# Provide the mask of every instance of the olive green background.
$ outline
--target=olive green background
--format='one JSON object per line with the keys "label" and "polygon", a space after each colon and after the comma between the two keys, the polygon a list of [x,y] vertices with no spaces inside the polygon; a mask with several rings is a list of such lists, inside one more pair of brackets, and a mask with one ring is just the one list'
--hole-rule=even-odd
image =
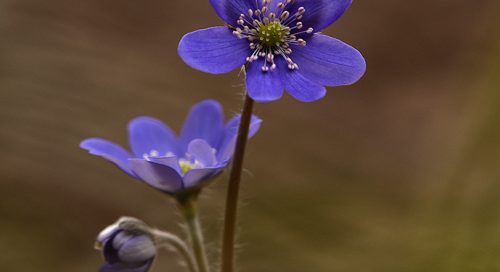
{"label": "olive green background", "polygon": [[[389,0],[357,0],[339,22],[324,32],[353,45],[365,55],[369,67],[365,77],[355,86],[330,89],[326,98],[317,103],[305,104],[286,98],[274,103],[256,106],[256,112],[264,121],[261,131],[250,143],[244,177],[240,215],[239,271],[414,272],[500,271],[500,1],[431,0],[413,1]],[[177,43],[183,34],[197,29],[222,24],[205,0],[164,1],[98,0],[1,0],[0,8],[0,265],[3,271],[71,272],[96,271],[101,261],[99,252],[93,250],[93,240],[99,231],[122,215],[138,216],[151,224],[184,235],[175,206],[167,197],[129,178],[110,164],[79,149],[79,141],[96,135],[126,145],[126,123],[137,115],[153,115],[179,130],[190,105],[207,98],[215,98],[223,103],[228,117],[238,112],[241,106],[243,80],[236,72],[218,77],[187,68],[176,54]],[[204,194],[200,202],[211,258],[216,267],[226,182],[224,177]],[[184,271],[173,252],[162,251],[153,271]]]}

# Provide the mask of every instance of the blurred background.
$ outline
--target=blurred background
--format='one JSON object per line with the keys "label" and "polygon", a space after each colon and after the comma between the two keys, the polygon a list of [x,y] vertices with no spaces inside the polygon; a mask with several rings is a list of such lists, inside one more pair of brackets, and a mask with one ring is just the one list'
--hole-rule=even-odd
{"label": "blurred background", "polygon": [[[330,89],[326,99],[312,104],[302,104],[288,97],[275,103],[256,106],[256,113],[265,120],[261,131],[250,143],[243,186],[239,242],[239,271],[337,271],[409,272],[418,271],[500,271],[500,0],[432,0],[412,1],[388,0],[360,0],[355,2],[342,19],[325,32],[357,47],[367,59],[368,70],[363,80],[353,86]],[[1,0],[0,7],[0,262],[4,271],[95,272],[102,261],[98,252],[93,249],[93,241],[99,231],[122,215],[138,216],[151,224],[183,235],[175,205],[163,195],[133,180],[103,160],[89,155],[77,146],[82,139],[94,136],[110,139],[126,145],[126,123],[137,115],[150,115],[160,118],[178,131],[190,106],[203,99],[214,98],[223,103],[228,117],[238,112],[241,106],[242,80],[236,72],[220,76],[208,75],[188,68],[176,54],[177,43],[186,32],[221,24],[206,0],[173,1],[87,0]],[[222,179],[205,193],[201,201],[204,224],[212,260],[217,263],[226,181]],[[185,271],[177,262],[175,253],[163,251],[153,271]]]}

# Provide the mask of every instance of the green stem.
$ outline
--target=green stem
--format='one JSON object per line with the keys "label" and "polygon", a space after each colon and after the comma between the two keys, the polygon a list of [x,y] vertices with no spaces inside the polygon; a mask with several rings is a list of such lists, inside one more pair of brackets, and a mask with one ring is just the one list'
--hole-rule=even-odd
{"label": "green stem", "polygon": [[209,272],[209,268],[208,261],[204,244],[203,234],[201,228],[199,220],[196,202],[196,197],[190,198],[185,201],[180,202],[180,208],[186,220],[188,227],[188,231],[192,245],[194,256],[198,266],[198,272]]}
{"label": "green stem", "polygon": [[221,272],[233,272],[235,265],[234,256],[235,246],[236,226],[238,202],[239,191],[245,151],[250,127],[254,101],[246,94],[237,138],[232,167],[230,174],[226,200],[226,205],[223,234],[222,249]]}
{"label": "green stem", "polygon": [[157,245],[161,246],[165,246],[169,245],[174,247],[183,257],[185,260],[187,265],[190,272],[198,272],[197,267],[196,269],[195,261],[190,251],[184,241],[175,235],[161,230],[156,229],[152,229],[151,231],[156,241]]}

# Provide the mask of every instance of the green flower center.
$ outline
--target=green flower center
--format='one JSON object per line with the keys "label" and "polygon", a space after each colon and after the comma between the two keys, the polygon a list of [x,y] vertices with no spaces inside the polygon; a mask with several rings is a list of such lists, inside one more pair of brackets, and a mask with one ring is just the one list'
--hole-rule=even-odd
{"label": "green flower center", "polygon": [[195,165],[186,160],[181,160],[183,159],[179,160],[179,165],[183,176],[189,171],[195,168]]}
{"label": "green flower center", "polygon": [[262,44],[268,47],[279,46],[283,41],[283,37],[284,39],[286,35],[286,31],[284,31],[285,27],[282,26],[280,22],[272,22],[268,24],[267,25],[263,24],[258,28],[258,33],[259,39],[261,43]]}

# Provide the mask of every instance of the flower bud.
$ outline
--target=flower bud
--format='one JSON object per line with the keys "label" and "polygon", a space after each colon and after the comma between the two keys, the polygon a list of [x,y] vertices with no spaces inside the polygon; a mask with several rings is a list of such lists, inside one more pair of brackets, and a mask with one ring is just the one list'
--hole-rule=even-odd
{"label": "flower bud", "polygon": [[100,272],[124,272],[128,271],[141,272],[145,272],[149,270],[153,262],[156,255],[156,247],[152,236],[149,232],[149,228],[146,224],[139,220],[134,218],[121,218],[118,222],[106,228],[97,236],[96,247],[101,250],[106,263],[101,267]]}

